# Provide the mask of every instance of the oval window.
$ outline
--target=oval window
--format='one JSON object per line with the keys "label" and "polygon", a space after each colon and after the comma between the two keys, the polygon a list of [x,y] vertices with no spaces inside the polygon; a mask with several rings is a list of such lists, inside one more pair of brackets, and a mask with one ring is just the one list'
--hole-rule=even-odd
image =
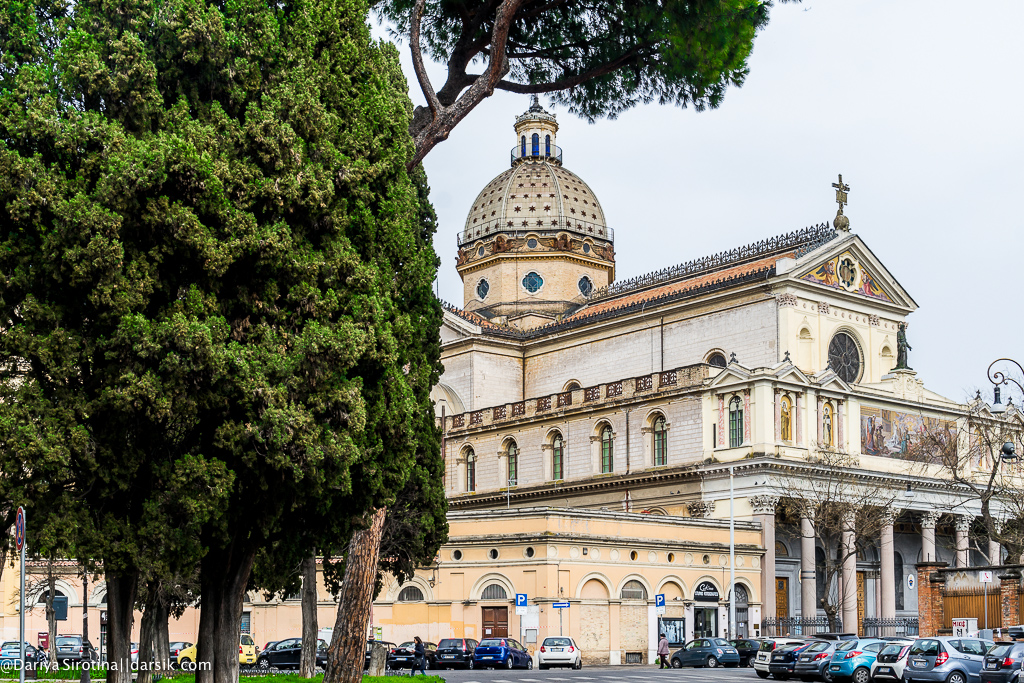
{"label": "oval window", "polygon": [[527,244],[528,248],[533,249],[537,247],[538,246],[538,242],[535,238],[531,238],[527,240]]}
{"label": "oval window", "polygon": [[588,243],[584,243],[583,248],[583,252],[588,255],[591,251],[591,245]]}
{"label": "oval window", "polygon": [[482,257],[485,253],[485,247],[481,245],[478,249],[478,256]]}
{"label": "oval window", "polygon": [[531,558],[535,556],[535,551],[533,547],[527,547],[525,550],[525,555],[527,558]]}
{"label": "oval window", "polygon": [[497,549],[491,549],[488,551],[488,555],[489,559],[494,560],[498,559],[499,553]]}
{"label": "oval window", "polygon": [[589,296],[593,291],[594,287],[592,281],[587,277],[585,276],[580,278],[578,282],[578,286],[579,290],[583,296]]}
{"label": "oval window", "polygon": [[478,283],[476,290],[477,295],[480,300],[484,300],[489,292],[489,282],[485,279],[481,279]]}
{"label": "oval window", "polygon": [[453,560],[458,561],[459,561],[463,558],[463,554],[461,550],[457,549],[453,551],[451,555]]}
{"label": "oval window", "polygon": [[530,293],[535,293],[539,291],[543,285],[544,282],[542,278],[538,273],[531,271],[524,276],[522,283],[525,289]]}

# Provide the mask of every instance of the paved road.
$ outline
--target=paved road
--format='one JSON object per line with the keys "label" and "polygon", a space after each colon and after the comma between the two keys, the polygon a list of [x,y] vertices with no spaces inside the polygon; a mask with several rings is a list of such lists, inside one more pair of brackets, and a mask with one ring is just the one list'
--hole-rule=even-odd
{"label": "paved road", "polygon": [[692,668],[673,670],[660,670],[655,666],[618,666],[614,667],[586,667],[579,671],[565,669],[541,670],[444,670],[427,672],[442,677],[449,683],[545,683],[549,681],[556,683],[568,682],[591,683],[672,683],[682,681],[693,683],[708,681],[724,683],[761,683],[752,668],[711,669],[701,668]]}

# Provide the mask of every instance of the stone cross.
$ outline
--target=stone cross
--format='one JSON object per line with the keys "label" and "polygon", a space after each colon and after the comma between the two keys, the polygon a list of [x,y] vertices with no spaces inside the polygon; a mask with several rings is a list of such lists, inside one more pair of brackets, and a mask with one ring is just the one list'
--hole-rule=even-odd
{"label": "stone cross", "polygon": [[832,187],[836,189],[836,200],[839,205],[839,215],[842,215],[844,205],[848,204],[847,194],[850,190],[850,185],[843,183],[841,174],[838,175],[838,183],[833,183]]}

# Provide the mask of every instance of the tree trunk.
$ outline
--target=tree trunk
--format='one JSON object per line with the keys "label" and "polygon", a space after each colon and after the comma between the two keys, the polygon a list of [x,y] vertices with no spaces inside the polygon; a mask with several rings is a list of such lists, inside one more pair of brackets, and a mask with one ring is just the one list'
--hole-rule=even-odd
{"label": "tree trunk", "polygon": [[350,542],[346,556],[346,567],[340,593],[337,617],[328,654],[328,661],[323,683],[358,683],[362,681],[369,615],[372,604],[386,507],[374,511],[369,528],[356,532]]}
{"label": "tree trunk", "polygon": [[299,674],[301,678],[313,678],[316,667],[316,655],[318,643],[317,635],[318,631],[317,610],[316,557],[310,557],[303,560],[301,569],[302,579],[301,607],[302,613],[302,648]]}
{"label": "tree trunk", "polygon": [[58,663],[57,658],[56,637],[57,631],[56,614],[53,605],[53,600],[55,596],[56,586],[56,578],[54,574],[53,560],[48,561],[47,588],[47,597],[45,605],[45,611],[48,629],[48,640],[50,652],[49,665],[54,669]]}
{"label": "tree trunk", "polygon": [[199,677],[201,672],[197,670],[197,683],[237,683],[239,676],[239,653],[240,623],[246,588],[256,556],[256,547],[234,541],[226,547],[211,549],[202,562],[202,591],[199,643],[206,646],[205,652],[198,651],[197,663],[206,668],[208,661],[212,664],[212,678]]}
{"label": "tree trunk", "polygon": [[153,604],[156,600],[155,593],[157,589],[155,585],[150,585],[149,590],[149,598],[146,603],[140,627],[137,683],[152,683],[152,663],[154,659],[154,649],[153,644],[155,632],[155,610]]}
{"label": "tree trunk", "polygon": [[107,683],[132,683],[131,656],[131,638],[134,607],[137,595],[138,581],[138,574],[120,575],[107,574],[107,602],[108,624],[106,642],[108,670]]}
{"label": "tree trunk", "polygon": [[[214,645],[214,595],[215,591],[212,572],[201,571],[200,581],[201,589],[199,630],[197,636],[197,655],[195,665],[196,683],[213,683]],[[204,557],[203,563],[205,567],[206,561]]]}
{"label": "tree trunk", "polygon": [[158,594],[157,603],[154,607],[154,649],[155,661],[159,662],[163,671],[171,669],[170,660],[169,635],[169,598],[165,589],[161,588]]}

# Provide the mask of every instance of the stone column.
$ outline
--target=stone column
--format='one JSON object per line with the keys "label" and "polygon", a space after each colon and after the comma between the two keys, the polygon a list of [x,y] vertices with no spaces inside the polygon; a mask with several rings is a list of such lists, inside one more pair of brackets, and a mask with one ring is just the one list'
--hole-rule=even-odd
{"label": "stone column", "polygon": [[922,552],[921,557],[924,562],[933,562],[938,561],[935,544],[935,527],[942,514],[936,511],[927,511],[921,514],[922,536]]}
{"label": "stone column", "polygon": [[803,446],[803,428],[802,405],[802,394],[796,393],[794,405],[795,405],[794,420],[795,436],[796,446]]}
{"label": "stone column", "polygon": [[822,416],[824,399],[821,395],[817,395],[817,410],[815,415],[817,442],[819,448],[823,447],[824,437]]}
{"label": "stone column", "polygon": [[[880,618],[885,619],[894,619],[896,615],[895,600],[896,588],[894,572],[894,531],[893,527],[895,520],[900,516],[901,510],[887,510],[883,522],[880,535],[880,575],[881,603]],[[895,633],[883,632],[878,635],[895,635]]]}
{"label": "stone column", "polygon": [[969,539],[968,534],[972,520],[971,516],[965,515],[956,516],[955,523],[956,568],[967,568],[969,565]]}
{"label": "stone column", "polygon": [[1000,590],[1002,618],[1002,624],[1006,627],[1020,623],[1019,618],[1020,610],[1018,593],[1021,579],[1020,571],[1012,569],[998,576],[1000,580]]}
{"label": "stone column", "polygon": [[845,425],[845,411],[844,407],[845,401],[841,400],[837,400],[837,414],[836,418],[837,422],[836,427],[836,447],[838,451],[845,452]]}
{"label": "stone column", "polygon": [[724,395],[719,393],[718,398],[718,432],[715,447],[725,447],[727,444],[725,440],[725,410]]}
{"label": "stone column", "polygon": [[851,512],[844,515],[842,537],[843,556],[842,571],[843,580],[842,595],[842,610],[843,630],[849,632],[860,632],[860,626],[857,622],[857,587],[856,564],[857,564],[855,522],[854,516]]}
{"label": "stone column", "polygon": [[775,441],[780,444],[782,440],[781,427],[781,390],[775,387],[774,392],[774,423]]}
{"label": "stone column", "polygon": [[776,603],[775,580],[775,549],[776,537],[775,512],[780,497],[769,495],[758,495],[750,499],[755,521],[761,523],[762,533],[762,543],[765,549],[764,557],[761,567],[761,587],[762,621],[767,618],[775,618],[777,609]]}
{"label": "stone column", "polygon": [[817,616],[816,578],[815,571],[815,536],[813,522],[813,513],[802,514],[800,519],[801,533],[801,616],[805,618],[813,618]]}
{"label": "stone column", "polygon": [[744,445],[748,445],[752,440],[751,428],[750,389],[744,389],[743,393],[744,411],[743,418],[744,440]]}

